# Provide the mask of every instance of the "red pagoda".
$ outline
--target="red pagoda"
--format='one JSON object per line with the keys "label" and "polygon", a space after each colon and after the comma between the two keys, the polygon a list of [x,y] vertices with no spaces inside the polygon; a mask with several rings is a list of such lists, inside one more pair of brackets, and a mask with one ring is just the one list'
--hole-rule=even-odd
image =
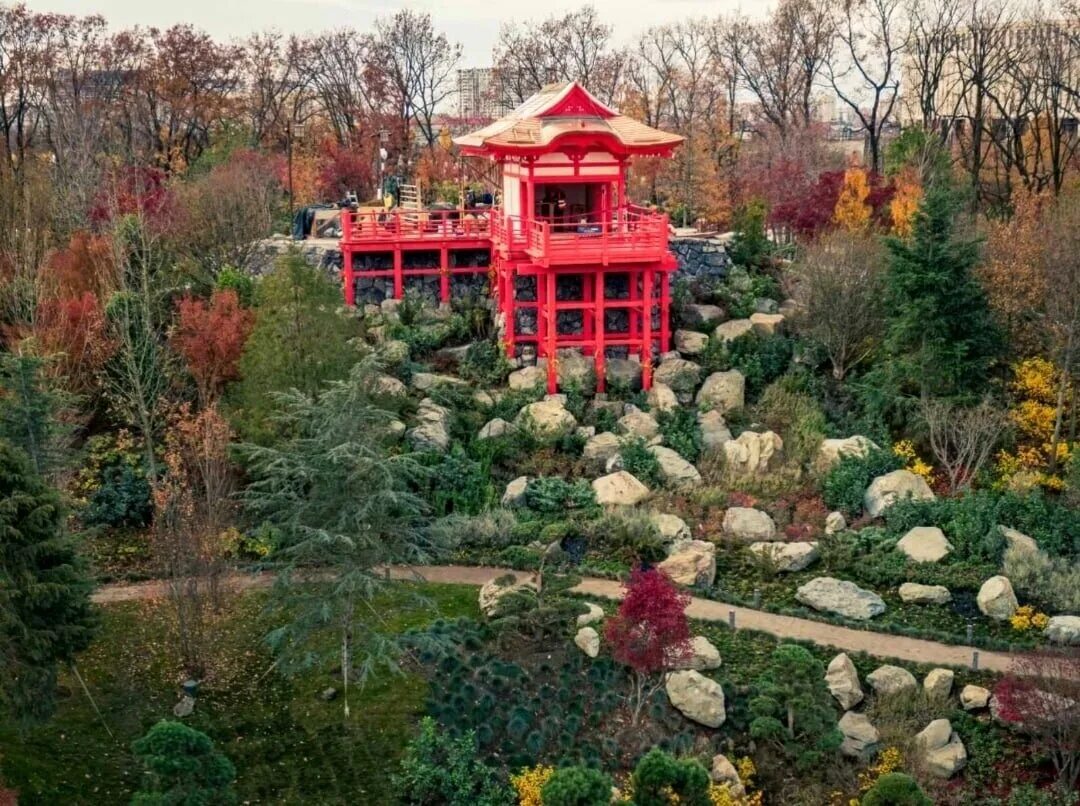
{"label": "red pagoda", "polygon": [[496,298],[508,356],[518,355],[523,347],[534,346],[537,357],[546,359],[548,392],[557,391],[557,352],[573,347],[594,358],[598,390],[603,391],[607,359],[639,357],[644,389],[651,386],[653,353],[669,351],[670,274],[677,264],[668,248],[668,217],[629,203],[626,191],[627,170],[631,156],[670,156],[684,138],[648,127],[607,107],[576,82],[547,86],[504,118],[455,141],[464,155],[489,159],[498,164],[502,177],[501,203],[488,209],[423,212],[400,210],[383,213],[353,213],[343,216],[342,252],[346,303],[373,302],[416,288],[448,301],[457,291],[487,279]]}

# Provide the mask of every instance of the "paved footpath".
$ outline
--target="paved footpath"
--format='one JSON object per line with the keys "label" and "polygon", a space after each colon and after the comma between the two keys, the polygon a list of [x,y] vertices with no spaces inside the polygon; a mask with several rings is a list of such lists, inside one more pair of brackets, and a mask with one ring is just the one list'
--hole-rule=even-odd
{"label": "paved footpath", "polygon": [[[796,639],[849,652],[864,652],[875,657],[944,666],[970,667],[977,650],[979,668],[995,672],[1007,672],[1013,667],[1013,656],[1006,653],[978,650],[969,646],[950,645],[932,641],[848,628],[811,620],[776,614],[693,596],[687,610],[688,617],[699,620],[728,623],[733,612],[736,627],[761,631],[783,639]],[[503,567],[437,566],[393,567],[389,575],[396,579],[415,579],[430,582],[479,586],[496,577],[508,574],[524,577],[529,573]],[[105,585],[94,593],[94,601],[103,604],[163,597],[167,586],[159,580],[138,583]],[[614,600],[622,599],[623,585],[617,581],[588,577],[572,590],[582,595]],[[229,579],[229,587],[236,590],[268,587],[275,577],[270,574],[236,574]]]}

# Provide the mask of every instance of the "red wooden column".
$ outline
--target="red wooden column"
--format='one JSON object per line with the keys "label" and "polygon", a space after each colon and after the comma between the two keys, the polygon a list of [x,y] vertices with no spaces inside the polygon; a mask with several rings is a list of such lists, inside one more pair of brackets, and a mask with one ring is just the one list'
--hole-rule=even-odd
{"label": "red wooden column", "polygon": [[513,276],[510,267],[502,262],[500,257],[499,262],[498,281],[500,297],[498,303],[504,317],[504,338],[508,358],[514,358],[516,340],[515,329],[516,324]]}
{"label": "red wooden column", "polygon": [[393,275],[394,291],[393,295],[395,299],[402,299],[404,291],[404,281],[402,272],[403,268],[403,257],[400,245],[395,244],[393,250]]}
{"label": "red wooden column", "polygon": [[603,392],[605,388],[606,377],[605,368],[605,335],[604,312],[605,277],[604,269],[599,269],[595,275],[594,296],[594,309],[593,313],[594,325],[594,369],[596,377],[596,392]]}
{"label": "red wooden column", "polygon": [[654,278],[652,268],[643,271],[643,280],[642,327],[641,352],[642,378],[642,387],[646,390],[651,389],[652,371],[652,322],[653,288]]}
{"label": "red wooden column", "polygon": [[547,289],[546,276],[541,273],[531,275],[535,280],[536,314],[535,318],[536,328],[536,349],[537,357],[543,356],[547,340],[547,326],[546,309]]}
{"label": "red wooden column", "polygon": [[450,279],[449,250],[446,246],[442,246],[440,250],[440,298],[442,303],[450,303]]}
{"label": "red wooden column", "polygon": [[[596,280],[599,275],[597,269],[597,273],[589,272],[583,273],[582,286],[582,305],[595,305],[594,300]],[[587,308],[582,307],[583,339],[587,342],[586,347],[591,347],[594,336],[594,320]]]}
{"label": "red wooden column", "polygon": [[342,272],[344,287],[344,296],[346,305],[350,307],[355,306],[355,274],[353,268],[353,252],[346,246],[343,250],[343,268]]}
{"label": "red wooden column", "polygon": [[545,277],[547,289],[545,311],[547,322],[547,388],[548,394],[557,394],[557,358],[556,353],[557,331],[556,306],[556,277],[555,272],[549,269]]}
{"label": "red wooden column", "polygon": [[660,308],[661,318],[660,341],[660,349],[661,355],[670,351],[670,271],[664,271],[661,275],[661,293]]}

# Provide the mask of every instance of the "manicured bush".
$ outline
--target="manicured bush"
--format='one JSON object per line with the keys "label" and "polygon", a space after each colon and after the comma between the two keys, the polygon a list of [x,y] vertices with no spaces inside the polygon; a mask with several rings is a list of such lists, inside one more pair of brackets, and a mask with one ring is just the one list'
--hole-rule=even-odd
{"label": "manicured bush", "polygon": [[598,770],[578,766],[557,769],[543,786],[541,792],[543,806],[607,806],[611,801],[612,779]]}
{"label": "manicured bush", "polygon": [[747,398],[756,399],[767,385],[779,378],[789,368],[794,351],[794,341],[786,336],[779,335],[765,336],[752,331],[727,342],[715,339],[710,340],[700,358],[704,371],[709,373],[734,369],[740,371],[745,377]]}
{"label": "manicured bush", "polygon": [[455,444],[450,452],[445,454],[432,454],[424,458],[424,463],[429,469],[425,498],[431,507],[432,514],[437,517],[454,513],[470,515],[476,515],[498,502],[498,495],[491,479],[490,467],[469,457],[459,444]]}
{"label": "manicured bush", "polygon": [[408,746],[395,782],[401,793],[403,801],[416,806],[513,806],[516,800],[510,787],[502,781],[496,772],[479,760],[476,736],[471,730],[457,736],[440,731],[433,718],[427,717],[422,720],[419,735]]}
{"label": "manicured bush", "polygon": [[469,345],[459,367],[459,373],[462,378],[484,386],[494,386],[502,383],[511,369],[504,350],[495,342],[488,340],[483,340]]}
{"label": "manicured bush", "polygon": [[662,485],[662,478],[659,460],[648,448],[644,440],[640,437],[633,437],[621,441],[619,453],[622,469],[630,473],[647,486],[654,489]]}
{"label": "manicured bush", "polygon": [[141,468],[124,463],[107,466],[101,470],[98,487],[91,495],[82,514],[83,521],[88,525],[119,527],[144,528],[150,521],[153,511],[150,486]]}
{"label": "manicured bush", "polygon": [[235,768],[228,758],[214,748],[212,741],[202,732],[176,721],[164,720],[154,725],[146,735],[133,743],[132,749],[142,763],[146,773],[146,783],[132,800],[133,806],[223,806],[237,802],[231,786],[236,776]]}
{"label": "manicured bush", "polygon": [[632,803],[636,806],[666,806],[674,802],[688,806],[711,806],[709,791],[710,777],[708,771],[695,759],[678,759],[655,747],[639,761],[631,777],[631,786],[633,793]]}
{"label": "manicured bush", "polygon": [[1057,612],[1066,613],[1080,612],[1080,562],[1063,558],[1048,557],[1040,553],[1014,548],[1005,551],[1003,571],[1019,592],[1026,597],[1044,603]]}
{"label": "manicured bush", "polygon": [[669,411],[662,411],[657,414],[657,421],[665,444],[691,463],[696,462],[700,456],[702,448],[702,437],[695,410],[681,406]]}
{"label": "manicured bush", "polygon": [[516,520],[512,511],[496,507],[489,512],[473,516],[460,514],[453,514],[433,521],[429,529],[435,537],[435,543],[450,549],[461,548],[485,548],[498,549],[514,544]]}
{"label": "manicured bush", "polygon": [[822,484],[822,495],[826,506],[833,510],[839,510],[852,519],[862,513],[865,493],[873,479],[902,467],[902,460],[889,450],[879,449],[870,451],[865,457],[855,456],[845,456],[827,473]]}
{"label": "manicured bush", "polygon": [[861,806],[933,806],[933,802],[922,790],[912,777],[904,773],[892,772],[881,776],[870,789],[866,792],[861,801]]}
{"label": "manicured bush", "polygon": [[565,514],[566,510],[586,510],[596,506],[595,495],[587,479],[577,479],[572,482],[556,477],[541,477],[528,482],[525,493],[525,500],[528,507],[538,513],[549,515]]}

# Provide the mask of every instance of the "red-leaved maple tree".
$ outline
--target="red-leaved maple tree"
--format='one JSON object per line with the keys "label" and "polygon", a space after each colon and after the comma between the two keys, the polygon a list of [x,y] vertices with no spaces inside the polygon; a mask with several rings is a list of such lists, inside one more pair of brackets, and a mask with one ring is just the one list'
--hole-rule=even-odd
{"label": "red-leaved maple tree", "polygon": [[48,299],[39,304],[33,330],[41,354],[55,359],[48,365],[61,378],[69,390],[77,394],[90,395],[96,387],[98,372],[114,351],[115,345],[108,335],[103,307],[92,291],[85,291],[80,297],[62,300]]}
{"label": "red-leaved maple tree", "polygon": [[225,383],[238,376],[237,364],[254,323],[253,313],[241,307],[235,290],[228,289],[215,291],[209,301],[188,297],[179,301],[177,322],[170,342],[184,359],[187,367],[196,383],[202,405],[210,405],[217,397]]}
{"label": "red-leaved maple tree", "polygon": [[689,623],[685,613],[691,597],[684,593],[660,570],[636,568],[632,573],[617,614],[608,621],[605,627],[605,637],[616,660],[630,667],[634,673],[634,687],[631,697],[632,724],[637,724],[643,705],[663,683],[665,672],[681,665],[692,653]]}

